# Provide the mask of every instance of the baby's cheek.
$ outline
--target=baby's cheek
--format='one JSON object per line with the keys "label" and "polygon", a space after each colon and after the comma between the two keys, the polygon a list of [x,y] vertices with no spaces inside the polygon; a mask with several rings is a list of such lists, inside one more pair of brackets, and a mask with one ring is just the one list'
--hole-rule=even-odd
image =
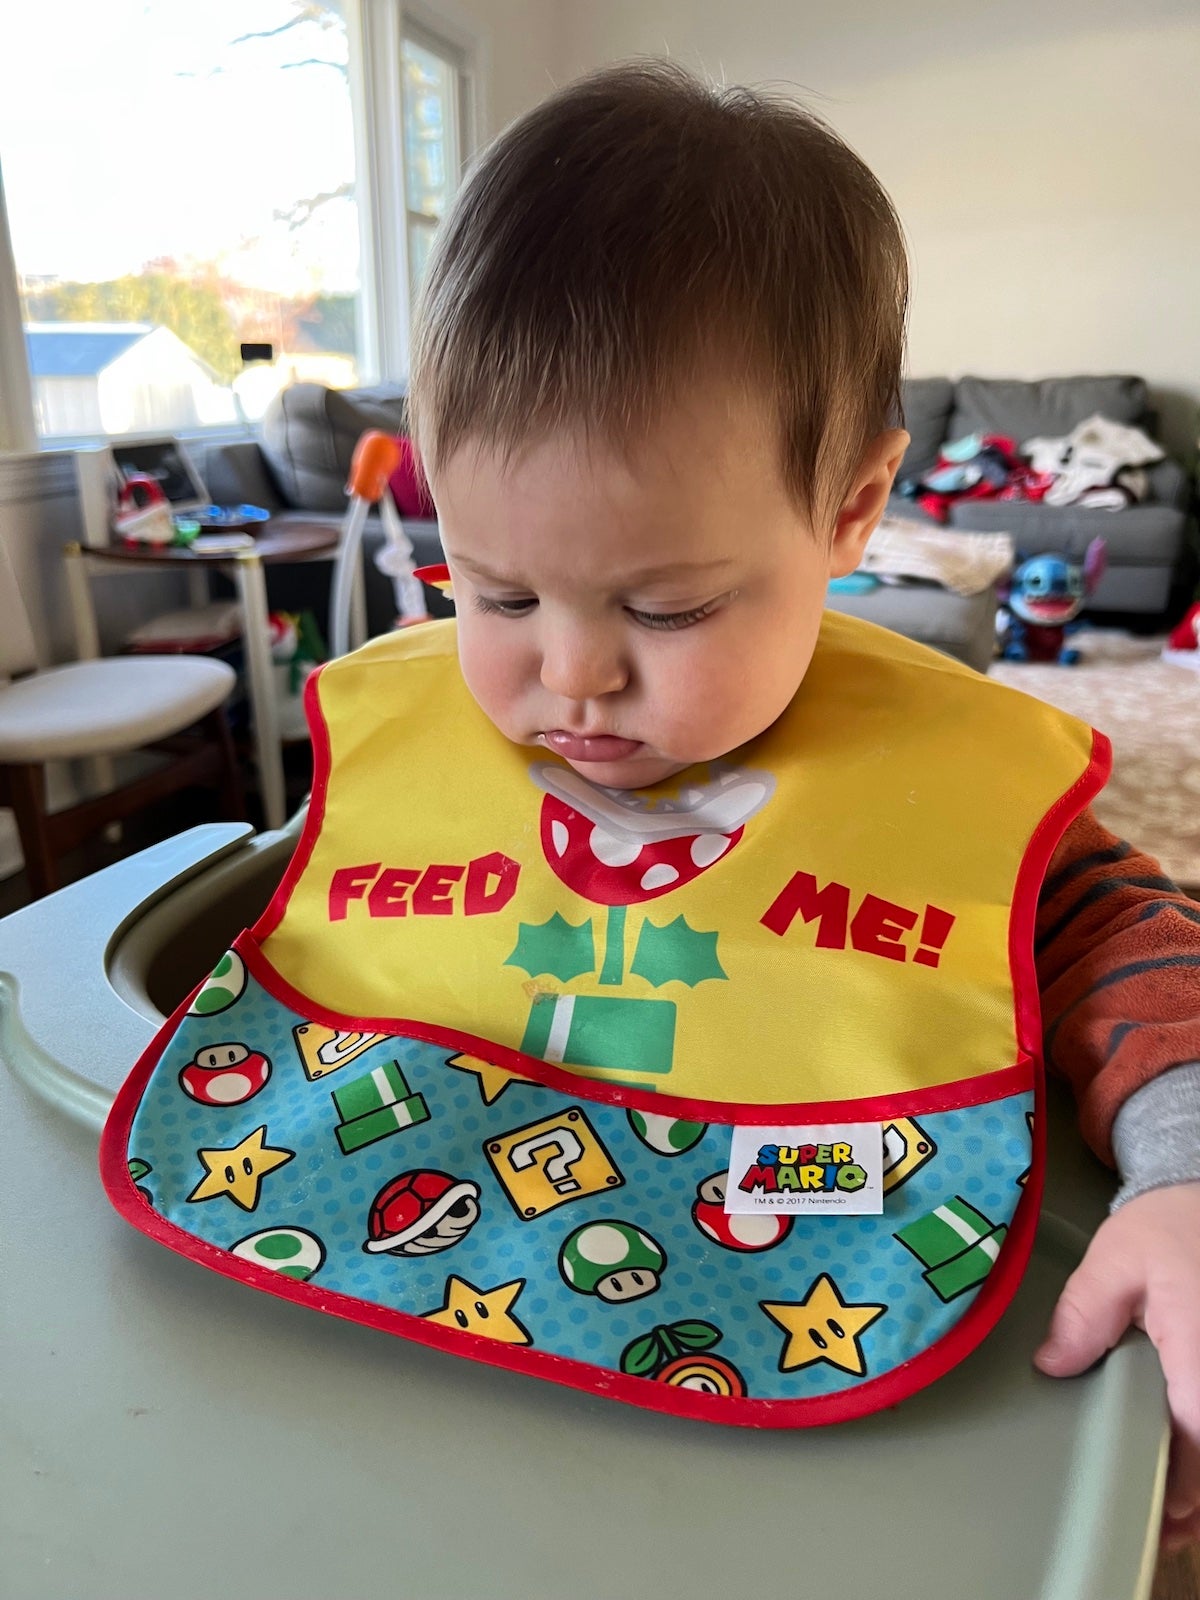
{"label": "baby's cheek", "polygon": [[526,731],[515,726],[518,716],[522,676],[518,654],[506,640],[492,638],[492,628],[478,624],[464,628],[460,622],[459,641],[459,660],[464,679],[473,697],[490,720],[509,737],[522,737]]}

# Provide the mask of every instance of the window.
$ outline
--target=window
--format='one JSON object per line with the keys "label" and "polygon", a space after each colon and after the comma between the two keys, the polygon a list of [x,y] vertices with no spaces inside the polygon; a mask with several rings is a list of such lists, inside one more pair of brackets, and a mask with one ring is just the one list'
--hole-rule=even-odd
{"label": "window", "polygon": [[414,27],[407,23],[402,43],[402,95],[407,251],[410,299],[414,304],[438,224],[446,212],[460,176],[467,112],[468,81],[460,52],[445,41]]}
{"label": "window", "polygon": [[[187,8],[172,0],[51,0],[10,9],[0,30],[0,161],[38,433],[47,444],[102,433],[179,432],[256,420],[279,388],[300,378],[340,387],[401,373],[406,362],[407,318],[390,339],[381,333],[379,306],[406,302],[405,264],[414,287],[454,185],[465,143],[469,50],[408,26],[398,0],[213,0]],[[376,161],[403,123],[404,195],[407,229],[396,216],[396,249],[376,248],[377,232],[393,226]],[[399,89],[372,100],[364,74],[383,71]],[[272,360],[243,364],[243,344],[271,345]],[[35,69],[56,37],[53,72]],[[366,214],[373,192],[381,213]]]}

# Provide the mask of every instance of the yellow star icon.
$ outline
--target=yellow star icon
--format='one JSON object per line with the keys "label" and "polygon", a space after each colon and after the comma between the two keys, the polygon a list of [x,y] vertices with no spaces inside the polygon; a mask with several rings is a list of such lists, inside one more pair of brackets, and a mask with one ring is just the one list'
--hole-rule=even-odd
{"label": "yellow star icon", "polygon": [[533,1081],[485,1060],[468,1054],[458,1054],[447,1059],[446,1065],[476,1075],[481,1098],[485,1104],[492,1104],[511,1083]]}
{"label": "yellow star icon", "polygon": [[263,1140],[267,1130],[263,1124],[231,1149],[201,1149],[196,1153],[206,1170],[206,1175],[188,1197],[188,1201],[201,1201],[225,1194],[244,1210],[251,1211],[257,1206],[262,1179],[269,1172],[293,1159],[296,1152],[264,1145]]}
{"label": "yellow star icon", "polygon": [[507,1283],[490,1290],[479,1290],[464,1280],[452,1275],[447,1279],[445,1305],[425,1315],[425,1320],[450,1328],[457,1328],[515,1345],[527,1345],[532,1342],[528,1332],[509,1310],[525,1285],[524,1279]]}
{"label": "yellow star icon", "polygon": [[760,1302],[761,1309],[789,1335],[779,1361],[780,1371],[789,1372],[822,1361],[858,1376],[865,1375],[866,1367],[858,1336],[888,1309],[886,1304],[848,1304],[843,1301],[833,1280],[823,1273],[811,1285],[805,1299],[797,1303]]}

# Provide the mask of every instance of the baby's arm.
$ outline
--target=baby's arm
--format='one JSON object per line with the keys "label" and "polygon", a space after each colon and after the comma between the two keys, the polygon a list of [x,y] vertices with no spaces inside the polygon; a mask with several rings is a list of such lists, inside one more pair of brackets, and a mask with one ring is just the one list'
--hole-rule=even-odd
{"label": "baby's arm", "polygon": [[1169,1547],[1200,1537],[1200,1065],[1200,907],[1178,892],[1156,863],[1105,831],[1088,812],[1070,828],[1053,862],[1039,906],[1037,946],[1047,1063],[1069,1077],[1079,1100],[1083,1133],[1102,1158],[1116,1161],[1123,1181],[1109,1220],[1099,1229],[1083,1262],[1065,1287],[1036,1363],[1046,1372],[1063,1377],[1085,1370],[1116,1342],[1131,1323],[1144,1327],[1157,1347],[1167,1382],[1174,1432],[1163,1535]]}

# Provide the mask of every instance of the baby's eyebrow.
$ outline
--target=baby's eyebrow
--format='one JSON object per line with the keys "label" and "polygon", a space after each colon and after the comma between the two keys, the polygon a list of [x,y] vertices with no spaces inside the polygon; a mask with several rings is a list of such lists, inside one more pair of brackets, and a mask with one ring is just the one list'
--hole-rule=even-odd
{"label": "baby's eyebrow", "polygon": [[731,558],[717,558],[708,561],[682,562],[666,564],[656,567],[636,569],[626,575],[629,581],[638,582],[651,582],[681,576],[715,573],[732,568],[735,564]]}
{"label": "baby's eyebrow", "polygon": [[[621,574],[622,584],[627,585],[649,583],[675,578],[719,573],[736,566],[732,558],[716,558],[708,561],[684,561],[645,568],[636,568]],[[521,580],[515,576],[495,571],[464,555],[458,555],[453,558],[457,564],[478,576],[494,582],[520,586]]]}

